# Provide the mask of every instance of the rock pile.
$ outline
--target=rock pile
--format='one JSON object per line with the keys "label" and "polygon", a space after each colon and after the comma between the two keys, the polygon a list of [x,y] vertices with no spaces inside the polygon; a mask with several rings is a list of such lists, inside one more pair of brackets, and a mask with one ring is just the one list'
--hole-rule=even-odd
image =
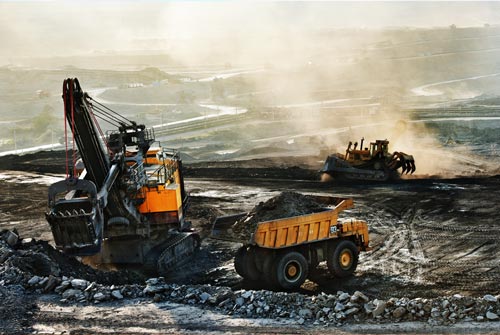
{"label": "rock pile", "polygon": [[332,324],[339,325],[350,322],[370,321],[381,322],[417,321],[425,321],[434,324],[446,324],[461,321],[492,321],[499,320],[500,306],[499,300],[500,296],[487,295],[481,298],[464,297],[458,294],[450,297],[427,299],[392,298],[388,300],[371,299],[361,292],[356,291],[352,294],[340,291],[335,294],[321,294],[314,296],[308,296],[297,293],[276,292],[263,290],[259,291],[246,290],[234,291],[224,287],[204,286],[179,286],[165,283],[162,278],[154,278],[148,280],[142,293],[157,302],[166,300],[186,304],[195,304],[209,306],[224,313],[253,318],[291,318],[297,320],[298,324],[310,323],[327,325]]}
{"label": "rock pile", "polygon": [[[500,295],[486,295],[474,298],[456,294],[452,296],[431,299],[413,298],[392,298],[385,300],[371,298],[359,291],[352,293],[339,291],[335,294],[322,293],[312,296],[295,293],[276,292],[264,290],[242,290],[234,291],[227,287],[206,285],[181,285],[166,282],[164,278],[150,278],[140,283],[114,284],[101,278],[113,279],[109,272],[108,277],[96,275],[96,271],[83,272],[86,267],[80,263],[81,270],[68,272],[66,267],[59,264],[35,241],[7,240],[5,231],[0,237],[0,294],[4,288],[14,288],[20,292],[24,290],[41,294],[45,293],[58,294],[62,303],[101,303],[134,298],[146,299],[155,302],[167,301],[198,306],[218,311],[225,314],[251,318],[283,318],[294,319],[299,324],[334,325],[356,322],[376,322],[423,321],[432,324],[448,324],[460,321],[481,322],[500,320]],[[40,269],[32,262],[22,260],[33,256],[44,265]],[[77,277],[83,273],[86,277]]]}
{"label": "rock pile", "polygon": [[283,218],[303,215],[321,211],[324,210],[324,204],[318,203],[313,196],[304,195],[299,193],[289,191],[285,191],[277,196],[270,199],[265,202],[260,203],[252,209],[249,213],[238,220],[232,227],[233,233],[242,240],[248,240],[259,222],[279,219]]}

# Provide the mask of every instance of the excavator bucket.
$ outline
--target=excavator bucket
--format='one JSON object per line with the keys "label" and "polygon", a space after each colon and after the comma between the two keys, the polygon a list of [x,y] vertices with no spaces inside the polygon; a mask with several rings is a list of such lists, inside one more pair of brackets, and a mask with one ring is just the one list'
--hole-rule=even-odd
{"label": "excavator bucket", "polygon": [[239,214],[225,216],[217,217],[213,224],[212,229],[211,237],[217,239],[223,240],[232,241],[238,240],[237,236],[235,236],[231,228],[232,228],[233,224],[237,222],[240,218],[244,217],[248,213],[237,213]]}
{"label": "excavator bucket", "polygon": [[103,224],[103,211],[99,203],[97,190],[95,184],[91,181],[75,179],[67,179],[55,183],[50,186],[48,194],[49,210],[46,214],[46,218],[50,225],[57,248],[63,250],[65,253],[75,255],[92,255],[100,251],[102,238]]}

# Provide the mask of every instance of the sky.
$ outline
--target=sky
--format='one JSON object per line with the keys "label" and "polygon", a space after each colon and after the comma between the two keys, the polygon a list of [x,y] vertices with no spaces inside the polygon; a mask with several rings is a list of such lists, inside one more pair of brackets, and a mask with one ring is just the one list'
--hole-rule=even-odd
{"label": "sky", "polygon": [[494,25],[500,24],[500,2],[395,1],[391,2],[372,1],[366,2],[344,1],[301,2],[289,1],[278,2],[264,1],[198,1],[194,2],[178,1],[0,1],[0,56],[11,57],[70,55],[106,50],[121,50],[154,49],[175,45],[175,41],[198,41],[211,38],[235,40],[249,36],[278,36],[282,34],[303,33],[342,28],[357,29],[378,29],[386,27],[407,27],[418,28],[448,26],[454,24],[459,27]]}

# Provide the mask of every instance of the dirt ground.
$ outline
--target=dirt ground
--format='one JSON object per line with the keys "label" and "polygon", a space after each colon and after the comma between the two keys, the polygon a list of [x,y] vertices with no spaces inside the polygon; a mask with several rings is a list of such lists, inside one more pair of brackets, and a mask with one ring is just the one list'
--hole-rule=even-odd
{"label": "dirt ground", "polygon": [[[391,297],[430,298],[459,294],[472,297],[500,294],[500,228],[497,223],[498,204],[500,200],[500,176],[445,179],[414,179],[382,184],[354,185],[321,183],[311,164],[315,158],[288,159],[286,164],[267,170],[269,162],[264,160],[198,165],[188,165],[186,169],[186,186],[192,196],[188,217],[203,237],[202,250],[182,274],[166,278],[170,282],[228,286],[234,289],[262,289],[258,284],[244,282],[234,271],[232,260],[238,244],[215,240],[209,237],[212,220],[218,216],[248,211],[257,204],[285,191],[294,191],[311,194],[354,197],[355,208],[344,213],[346,217],[355,217],[369,222],[372,251],[361,254],[358,269],[353,277],[342,281],[336,281],[327,272],[325,266],[303,285],[299,292],[309,294],[361,291],[371,298],[386,299]],[[41,332],[57,333],[70,329],[72,333],[99,333],[110,328],[127,334],[152,332],[173,333],[180,331],[196,333],[247,333],[250,329],[256,333],[374,333],[427,332],[422,324],[402,326],[353,325],[338,329],[311,328],[279,323],[274,320],[244,320],[239,323],[232,318],[173,304],[154,305],[139,301],[133,301],[97,306],[61,305],[55,297],[18,294],[3,300],[4,307],[15,306],[22,309],[9,322]],[[36,173],[55,172],[50,165],[45,169],[42,158],[28,155],[14,161],[9,156],[9,170],[14,166],[20,171],[0,171],[2,196],[0,200],[0,229],[17,229],[21,236],[51,241],[52,237],[44,217],[48,183],[62,176],[42,176]],[[459,324],[449,329],[432,328],[432,332],[481,333],[495,333],[495,322],[487,326],[477,324],[471,329]],[[163,320],[160,326],[155,326],[159,319]]]}

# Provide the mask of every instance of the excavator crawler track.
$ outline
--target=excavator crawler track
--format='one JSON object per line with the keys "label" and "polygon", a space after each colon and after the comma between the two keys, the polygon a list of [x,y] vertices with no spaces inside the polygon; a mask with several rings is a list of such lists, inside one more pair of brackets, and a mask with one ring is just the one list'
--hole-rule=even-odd
{"label": "excavator crawler track", "polygon": [[167,247],[162,251],[157,260],[157,271],[160,275],[164,275],[183,265],[200,247],[200,238],[198,234],[194,233],[182,233],[177,233],[170,237],[163,245],[167,245]]}

